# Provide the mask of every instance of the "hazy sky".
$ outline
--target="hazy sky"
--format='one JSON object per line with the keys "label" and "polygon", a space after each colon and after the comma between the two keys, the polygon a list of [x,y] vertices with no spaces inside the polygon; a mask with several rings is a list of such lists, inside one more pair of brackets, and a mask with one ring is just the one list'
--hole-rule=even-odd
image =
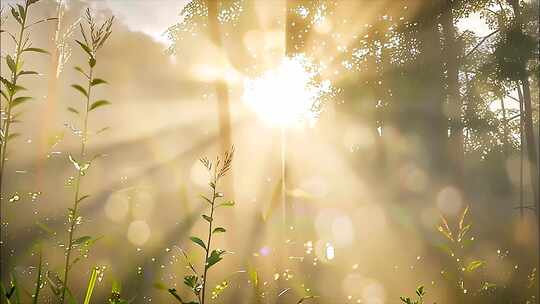
{"label": "hazy sky", "polygon": [[[142,32],[161,42],[166,43],[168,39],[163,34],[169,27],[179,21],[181,9],[191,0],[85,0],[82,2],[88,2],[94,7],[105,8],[109,9],[132,30]],[[490,30],[478,14],[475,13],[466,18],[460,20],[457,25],[461,30],[471,30],[482,36],[489,34]],[[2,0],[2,5],[20,2],[18,0]],[[65,0],[68,4],[71,0]]]}
{"label": "hazy sky", "polygon": [[[131,30],[143,32],[162,42],[168,41],[163,34],[167,28],[179,21],[179,16],[182,9],[190,0],[84,0],[80,2],[89,3],[91,7],[104,9],[109,8],[115,16],[128,26]],[[13,4],[20,3],[23,1],[15,0],[1,0],[2,6]],[[64,0],[69,6],[70,0]]]}
{"label": "hazy sky", "polygon": [[179,21],[179,14],[182,9],[189,0],[102,0],[90,0],[90,2],[105,6],[111,9],[115,16],[121,19],[131,30],[143,32],[162,42],[168,41],[163,34],[167,28]]}

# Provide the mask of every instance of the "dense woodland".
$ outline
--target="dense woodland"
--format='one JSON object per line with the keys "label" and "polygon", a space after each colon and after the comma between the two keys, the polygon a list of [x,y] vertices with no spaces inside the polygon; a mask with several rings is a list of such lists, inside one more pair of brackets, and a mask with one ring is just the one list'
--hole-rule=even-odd
{"label": "dense woodland", "polygon": [[[175,1],[2,0],[1,26],[1,154],[0,158],[1,246],[1,303],[406,303],[538,303],[539,218],[539,80],[539,0],[196,0],[186,1],[159,39],[133,27],[156,24]],[[312,123],[293,126],[308,115]],[[128,22],[131,13],[141,24]],[[303,97],[308,104],[298,106]]]}

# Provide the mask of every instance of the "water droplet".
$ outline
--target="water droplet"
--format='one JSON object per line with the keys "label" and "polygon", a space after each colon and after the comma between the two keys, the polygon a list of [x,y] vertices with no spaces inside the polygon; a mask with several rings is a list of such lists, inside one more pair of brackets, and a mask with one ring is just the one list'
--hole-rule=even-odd
{"label": "water droplet", "polygon": [[11,203],[18,202],[20,199],[20,197],[18,193],[16,192],[10,197],[9,202]]}

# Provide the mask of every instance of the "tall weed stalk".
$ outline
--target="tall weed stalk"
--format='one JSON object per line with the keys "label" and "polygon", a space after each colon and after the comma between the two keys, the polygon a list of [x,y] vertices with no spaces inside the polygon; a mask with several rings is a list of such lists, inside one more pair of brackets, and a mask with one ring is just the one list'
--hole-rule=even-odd
{"label": "tall weed stalk", "polygon": [[100,50],[111,34],[114,17],[109,18],[99,25],[91,14],[88,8],[85,16],[86,28],[80,23],[80,29],[83,40],[76,40],[76,42],[86,54],[88,57],[88,67],[84,69],[80,67],[74,67],[83,77],[85,81],[84,85],[76,84],[70,86],[83,95],[84,99],[84,104],[81,110],[76,107],[68,107],[68,111],[72,112],[80,119],[82,124],[80,133],[78,134],[81,138],[79,155],[76,157],[70,154],[69,159],[75,168],[77,173],[74,184],[75,189],[72,207],[68,208],[68,236],[66,246],[64,270],[60,301],[64,304],[66,297],[66,293],[69,287],[69,274],[72,267],[80,258],[72,259],[73,250],[80,247],[87,247],[93,244],[95,240],[88,236],[77,236],[76,231],[77,226],[81,224],[82,218],[79,212],[79,206],[82,201],[90,196],[81,194],[81,186],[82,180],[92,163],[98,156],[89,157],[87,154],[87,145],[90,133],[88,128],[89,126],[88,122],[90,114],[97,109],[110,104],[110,101],[102,100],[93,101],[92,96],[93,90],[96,86],[108,83],[104,79],[94,77],[94,70],[97,63],[96,53]]}
{"label": "tall weed stalk", "polygon": [[24,69],[24,58],[27,53],[40,53],[47,54],[48,52],[40,48],[33,47],[29,36],[31,27],[56,18],[50,18],[40,19],[36,21],[29,21],[30,8],[40,0],[25,0],[24,5],[18,4],[10,7],[10,12],[18,27],[17,33],[12,33],[0,27],[0,33],[6,33],[12,39],[15,46],[14,52],[10,54],[6,54],[4,58],[9,71],[9,76],[0,76],[0,80],[3,86],[0,89],[0,98],[2,115],[0,115],[0,188],[0,210],[2,210],[1,203],[4,197],[3,187],[3,180],[6,164],[9,143],[21,134],[13,131],[13,125],[20,122],[20,117],[22,112],[18,111],[19,107],[33,98],[19,93],[28,90],[23,86],[21,86],[20,81],[23,76],[36,75],[40,75],[36,71]]}
{"label": "tall weed stalk", "polygon": [[[9,10],[12,17],[15,22],[17,29],[15,33],[6,30],[4,27],[7,16],[4,19],[3,8],[0,16],[0,34],[7,34],[12,40],[14,44],[14,48],[13,52],[2,56],[5,61],[8,68],[8,76],[0,76],[0,81],[2,84],[0,87],[0,140],[0,222],[4,222],[6,216],[2,214],[2,202],[5,197],[3,185],[8,151],[8,144],[21,134],[13,131],[13,125],[20,122],[21,111],[19,107],[33,98],[21,93],[28,90],[19,83],[24,77],[39,75],[39,73],[26,67],[24,60],[27,53],[35,53],[48,54],[48,52],[41,48],[34,47],[30,39],[30,29],[37,25],[57,18],[45,18],[31,21],[29,17],[31,9],[39,0],[27,0],[22,4],[10,5]],[[37,303],[41,286],[42,275],[41,271],[42,269],[41,250],[39,256],[38,276],[36,284],[36,289],[33,295],[33,303]],[[0,301],[5,301],[9,303],[12,295],[17,295],[19,287],[12,280],[11,294],[9,291],[0,293]],[[7,266],[6,257],[2,256],[3,248],[0,248],[0,260],[2,269]],[[14,297],[11,301],[18,301],[19,297]],[[0,239],[3,239],[3,234],[0,234]]]}
{"label": "tall weed stalk", "polygon": [[19,82],[22,76],[33,75],[39,75],[38,72],[31,70],[24,70],[24,54],[30,52],[34,52],[47,54],[48,52],[40,48],[32,47],[32,43],[29,36],[29,29],[33,26],[57,18],[48,18],[42,19],[32,22],[29,21],[30,8],[40,0],[25,0],[24,5],[18,4],[10,7],[11,15],[18,25],[18,33],[12,33],[0,28],[0,33],[7,33],[13,41],[15,46],[15,50],[13,54],[6,54],[5,58],[6,64],[9,68],[10,76],[6,77],[0,76],[3,87],[0,91],[1,96],[0,100],[4,100],[1,107],[2,111],[5,115],[0,115],[0,123],[1,127],[0,138],[1,147],[0,152],[0,194],[3,194],[2,189],[3,180],[5,165],[8,149],[8,143],[21,134],[12,131],[12,125],[21,121],[18,119],[22,112],[15,112],[19,106],[32,99],[30,96],[22,96],[18,93],[28,90],[25,87],[21,86]]}
{"label": "tall weed stalk", "polygon": [[213,236],[218,234],[225,233],[226,229],[222,227],[216,226],[214,222],[217,208],[234,206],[234,202],[223,200],[224,194],[219,191],[219,182],[228,172],[231,168],[234,155],[234,147],[229,151],[225,152],[224,158],[216,157],[215,161],[211,161],[206,157],[199,159],[210,175],[209,186],[211,195],[209,197],[205,195],[200,195],[204,202],[209,205],[210,209],[208,214],[202,214],[201,217],[208,225],[207,233],[205,236],[206,241],[196,236],[191,236],[190,239],[193,243],[202,248],[204,252],[204,263],[199,271],[182,250],[192,274],[184,277],[184,283],[191,291],[198,301],[191,301],[187,302],[182,299],[175,289],[168,289],[168,292],[179,302],[183,304],[206,304],[206,295],[208,287],[208,272],[210,268],[222,260],[227,251],[219,249],[212,249],[212,244]]}

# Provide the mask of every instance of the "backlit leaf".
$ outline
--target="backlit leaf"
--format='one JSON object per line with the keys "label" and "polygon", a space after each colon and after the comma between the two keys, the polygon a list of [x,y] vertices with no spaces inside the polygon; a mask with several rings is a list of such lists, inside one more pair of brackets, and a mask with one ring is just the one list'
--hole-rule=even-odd
{"label": "backlit leaf", "polygon": [[100,100],[93,102],[89,109],[89,111],[90,111],[103,106],[110,105],[111,103],[109,101],[105,100]]}
{"label": "backlit leaf", "polygon": [[214,233],[222,233],[227,232],[225,231],[227,230],[222,227],[218,227],[214,229],[213,232]]}
{"label": "backlit leaf", "polygon": [[101,84],[108,84],[105,80],[98,78],[96,78],[91,81],[91,86],[95,86]]}
{"label": "backlit leaf", "polygon": [[21,51],[24,52],[35,52],[40,53],[49,54],[49,52],[43,49],[39,48],[27,48]]}
{"label": "backlit leaf", "polygon": [[206,251],[207,249],[205,243],[199,238],[193,236],[189,238],[191,239],[190,240],[196,244],[200,246]]}
{"label": "backlit leaf", "polygon": [[88,94],[85,89],[81,86],[77,84],[72,85],[70,86],[75,89],[85,96],[86,97],[88,97]]}

